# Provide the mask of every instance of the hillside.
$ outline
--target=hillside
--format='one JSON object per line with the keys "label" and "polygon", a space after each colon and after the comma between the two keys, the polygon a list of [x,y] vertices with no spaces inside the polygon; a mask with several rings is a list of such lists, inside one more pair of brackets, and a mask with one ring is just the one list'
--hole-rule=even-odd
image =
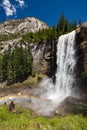
{"label": "hillside", "polygon": [[9,20],[2,23],[0,23],[0,35],[5,35],[17,33],[34,32],[39,31],[39,29],[44,29],[48,28],[48,25],[45,23],[36,18],[32,17],[27,17],[27,18],[15,20]]}
{"label": "hillside", "polygon": [[49,28],[47,24],[43,22],[36,18],[32,17],[28,17],[24,19],[13,20],[9,20],[4,22],[0,24],[0,50],[2,51],[8,48],[8,45],[13,45],[13,43],[17,43],[18,44],[21,40],[23,35],[27,34],[25,33],[30,33],[30,32],[34,33],[38,31],[43,29],[47,29]]}

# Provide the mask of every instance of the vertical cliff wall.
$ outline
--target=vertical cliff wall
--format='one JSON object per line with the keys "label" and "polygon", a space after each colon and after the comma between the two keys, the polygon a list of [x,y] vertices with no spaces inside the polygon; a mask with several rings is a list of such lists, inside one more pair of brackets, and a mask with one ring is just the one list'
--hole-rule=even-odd
{"label": "vertical cliff wall", "polygon": [[55,74],[56,68],[56,52],[57,46],[56,48],[57,43],[58,42],[53,39],[49,40],[39,43],[35,44],[32,43],[31,45],[33,57],[33,67],[35,72],[37,73],[41,73],[46,74],[51,77]]}
{"label": "vertical cliff wall", "polygon": [[87,91],[87,23],[83,23],[79,29],[77,29],[76,40],[76,44],[77,50],[76,54],[78,58],[77,59],[76,73],[77,75],[76,74],[77,80],[77,84],[81,91],[82,92],[84,92],[83,95],[86,95]]}

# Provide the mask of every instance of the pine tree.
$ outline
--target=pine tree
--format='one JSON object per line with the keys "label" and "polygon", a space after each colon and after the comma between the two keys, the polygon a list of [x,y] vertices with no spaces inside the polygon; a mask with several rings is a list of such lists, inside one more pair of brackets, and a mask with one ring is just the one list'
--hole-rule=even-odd
{"label": "pine tree", "polygon": [[8,50],[5,51],[2,57],[2,78],[3,80],[7,80],[8,85],[9,84],[20,81],[20,82],[27,78],[27,76],[31,75],[32,74],[32,70],[33,60],[30,48],[30,46],[28,46],[28,47],[21,44],[19,46],[15,45],[13,47],[9,46]]}

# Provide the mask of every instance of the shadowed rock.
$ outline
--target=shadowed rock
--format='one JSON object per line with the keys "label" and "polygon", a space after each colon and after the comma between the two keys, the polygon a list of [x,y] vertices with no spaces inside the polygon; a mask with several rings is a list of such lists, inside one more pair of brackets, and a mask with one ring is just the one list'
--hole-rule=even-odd
{"label": "shadowed rock", "polygon": [[56,110],[55,113],[59,115],[63,116],[67,114],[71,114],[69,113],[73,114],[77,114],[78,112],[78,110],[82,103],[83,103],[84,105],[85,101],[78,99],[77,99],[73,97],[69,96],[70,97],[66,97],[61,103]]}
{"label": "shadowed rock", "polygon": [[16,111],[15,104],[12,100],[9,105],[9,111],[12,111],[14,114]]}

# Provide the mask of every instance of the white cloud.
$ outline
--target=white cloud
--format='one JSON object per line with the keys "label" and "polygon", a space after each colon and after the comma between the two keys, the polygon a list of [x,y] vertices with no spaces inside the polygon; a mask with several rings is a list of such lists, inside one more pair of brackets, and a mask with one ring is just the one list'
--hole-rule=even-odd
{"label": "white cloud", "polygon": [[11,4],[9,0],[3,0],[3,1],[2,5],[4,9],[7,16],[11,16],[15,14],[16,13],[16,9],[14,5]]}
{"label": "white cloud", "polygon": [[16,15],[17,9],[19,7],[21,8],[25,6],[25,4],[24,0],[15,0],[15,2],[18,2],[18,6],[16,6],[11,3],[10,0],[3,0],[2,5],[2,6],[5,11],[6,16],[13,16],[15,13]]}
{"label": "white cloud", "polygon": [[18,2],[20,7],[23,7],[25,4],[24,0],[14,0]]}

